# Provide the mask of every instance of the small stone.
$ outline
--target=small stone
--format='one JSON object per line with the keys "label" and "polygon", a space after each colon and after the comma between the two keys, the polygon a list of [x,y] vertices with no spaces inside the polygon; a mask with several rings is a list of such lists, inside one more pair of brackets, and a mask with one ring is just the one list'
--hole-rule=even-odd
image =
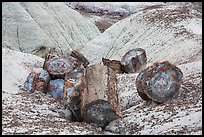
{"label": "small stone", "polygon": [[49,74],[46,70],[44,70],[40,73],[39,78],[39,80],[46,83],[49,83],[50,79],[50,75]]}

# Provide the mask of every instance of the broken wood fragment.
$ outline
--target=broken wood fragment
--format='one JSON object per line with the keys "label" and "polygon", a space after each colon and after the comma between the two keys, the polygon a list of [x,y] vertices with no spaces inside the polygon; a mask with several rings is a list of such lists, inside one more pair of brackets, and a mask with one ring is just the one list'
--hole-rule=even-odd
{"label": "broken wood fragment", "polygon": [[120,61],[116,60],[111,60],[104,58],[102,58],[103,65],[104,65],[111,68],[112,69],[116,71],[116,73],[123,73],[124,71],[123,70],[123,66]]}
{"label": "broken wood fragment", "polygon": [[79,65],[80,67],[81,63],[84,67],[85,68],[89,65],[89,61],[84,57],[84,55],[75,50],[73,50],[70,55],[75,58],[76,58]]}

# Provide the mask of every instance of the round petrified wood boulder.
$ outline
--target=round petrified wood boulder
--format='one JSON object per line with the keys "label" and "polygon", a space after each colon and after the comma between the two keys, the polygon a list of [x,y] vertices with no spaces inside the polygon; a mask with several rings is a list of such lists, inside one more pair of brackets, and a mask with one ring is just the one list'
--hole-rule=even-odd
{"label": "round petrified wood boulder", "polygon": [[172,98],[173,96],[179,92],[179,89],[181,85],[181,81],[183,76],[183,74],[179,68],[171,64],[167,61],[166,61],[159,63],[155,63],[154,65],[149,67],[141,72],[138,76],[136,80],[136,85],[138,93],[142,99],[147,100],[153,100],[156,102],[161,103],[167,100]]}
{"label": "round petrified wood boulder", "polygon": [[65,73],[67,73],[74,69],[76,67],[75,65],[76,59],[75,59],[71,57],[63,58],[57,57],[55,57],[49,60],[45,63],[46,69],[50,75],[52,79],[64,79],[65,75]]}

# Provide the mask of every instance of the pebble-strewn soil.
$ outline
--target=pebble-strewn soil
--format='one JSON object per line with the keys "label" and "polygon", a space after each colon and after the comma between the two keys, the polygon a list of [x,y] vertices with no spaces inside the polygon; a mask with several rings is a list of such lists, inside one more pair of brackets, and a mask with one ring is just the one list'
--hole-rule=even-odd
{"label": "pebble-strewn soil", "polygon": [[[26,75],[21,75],[19,73],[8,73],[14,66],[22,69],[24,68],[23,73],[28,73],[35,63],[38,69],[43,61],[37,57],[34,58],[33,55],[18,52],[6,49],[3,49],[3,71],[4,73],[3,78],[7,78],[13,84],[13,88],[9,87],[7,83],[3,83],[2,96],[2,134],[81,134],[202,134],[202,69],[201,71],[202,62],[199,61],[178,66],[184,72],[184,76],[181,88],[180,89],[179,95],[168,101],[163,104],[157,104],[153,102],[148,102],[144,101],[138,96],[135,85],[135,81],[137,74],[117,74],[119,94],[121,98],[121,105],[123,109],[123,117],[110,123],[103,132],[97,125],[80,122],[71,122],[64,119],[63,107],[60,101],[56,102],[50,95],[44,94],[38,91],[32,93],[22,90],[22,86]],[[9,59],[15,57],[22,60],[20,64]],[[30,61],[32,57],[36,61],[30,62]],[[26,62],[27,67],[23,66]],[[129,103],[125,102],[128,98]],[[13,79],[17,77],[19,79]],[[5,71],[7,68],[8,72]]]}

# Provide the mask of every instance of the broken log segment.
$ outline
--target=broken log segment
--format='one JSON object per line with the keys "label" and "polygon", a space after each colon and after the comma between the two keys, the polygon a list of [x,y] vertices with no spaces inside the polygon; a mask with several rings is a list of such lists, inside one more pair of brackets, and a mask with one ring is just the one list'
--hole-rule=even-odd
{"label": "broken log segment", "polygon": [[105,100],[113,106],[113,108],[117,115],[122,116],[121,110],[120,101],[118,94],[117,87],[117,82],[116,75],[115,71],[108,67],[100,64],[95,64],[97,65],[92,65],[86,68],[86,70],[84,82],[85,87],[81,91],[81,108],[82,116],[84,117],[86,113],[85,110],[87,110],[86,106],[92,102],[98,100]]}
{"label": "broken log segment", "polygon": [[153,100],[156,102],[161,103],[170,99],[176,94],[178,94],[182,79],[183,75],[183,74],[179,68],[174,65],[173,65],[167,61],[163,61],[165,62],[155,63],[151,66],[141,72],[136,79],[136,85],[138,93],[141,97],[142,99],[147,100]]}
{"label": "broken log segment", "polygon": [[133,73],[141,71],[141,69],[145,68],[146,66],[147,59],[145,50],[141,48],[138,48],[130,50],[122,57],[121,62],[121,63],[124,67],[124,71],[127,73]]}
{"label": "broken log segment", "polygon": [[[65,109],[66,109],[68,113],[70,109],[71,113],[72,111],[72,115],[68,114],[65,113],[65,117],[68,119],[72,119],[74,121],[82,121],[80,105],[80,90],[84,88],[83,82],[85,70],[83,66],[81,65],[79,68],[75,69],[70,72],[65,74],[65,81],[64,92],[64,96],[63,100]],[[67,118],[70,117],[71,116],[72,118]]]}

